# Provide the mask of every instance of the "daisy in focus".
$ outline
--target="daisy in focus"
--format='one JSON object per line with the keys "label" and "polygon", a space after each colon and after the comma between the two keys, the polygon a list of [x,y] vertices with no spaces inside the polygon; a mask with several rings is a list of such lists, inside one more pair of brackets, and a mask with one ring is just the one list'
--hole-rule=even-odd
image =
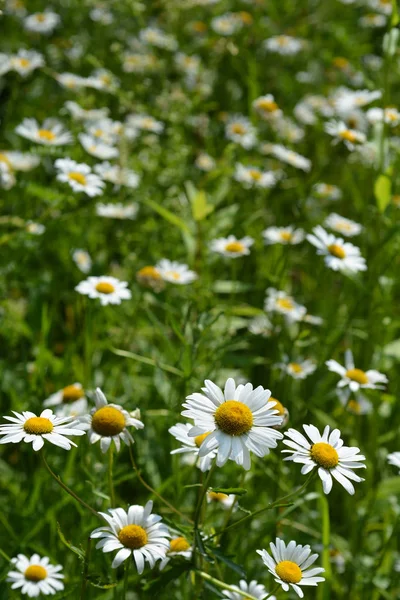
{"label": "daisy in focus", "polygon": [[0,425],[0,444],[25,442],[32,443],[33,450],[37,451],[41,449],[46,441],[69,451],[71,447],[77,445],[70,440],[68,436],[81,436],[85,434],[80,422],[75,420],[71,417],[59,417],[54,414],[51,409],[46,409],[38,416],[29,411],[24,411],[20,413],[13,411],[14,416],[5,416],[4,418],[11,423]]}
{"label": "daisy in focus", "polygon": [[231,235],[226,238],[218,238],[211,241],[210,246],[211,250],[224,256],[230,258],[237,258],[246,255],[250,255],[250,248],[254,242],[253,238],[247,236],[241,239],[237,239],[235,236]]}
{"label": "daisy in focus", "polygon": [[331,359],[326,362],[326,365],[330,371],[334,372],[340,375],[341,378],[337,384],[338,388],[343,388],[348,386],[349,390],[353,392],[357,392],[361,389],[379,389],[383,390],[388,382],[387,376],[375,370],[364,371],[355,367],[354,359],[351,350],[347,350],[345,354],[345,366],[340,365],[337,361]]}
{"label": "daisy in focus", "polygon": [[313,234],[307,235],[307,240],[317,248],[317,254],[324,256],[324,261],[326,266],[335,271],[340,271],[346,273],[356,273],[360,271],[365,271],[367,267],[365,260],[361,255],[359,248],[333,235],[326,232],[320,225],[313,229]]}
{"label": "daisy in focus", "polygon": [[187,423],[187,424],[178,423],[167,430],[174,436],[177,441],[181,442],[182,446],[179,448],[171,451],[171,454],[190,454],[198,465],[199,469],[203,472],[207,471],[210,469],[212,462],[216,455],[216,452],[212,452],[205,456],[198,459],[199,449],[202,443],[209,433],[207,432],[193,438],[188,435],[190,430],[192,429],[192,425]]}
{"label": "daisy in focus", "polygon": [[186,285],[191,283],[197,279],[198,275],[193,271],[189,269],[188,265],[173,261],[163,258],[155,266],[155,268],[164,281],[180,285]]}
{"label": "daisy in focus", "polygon": [[69,416],[74,417],[84,415],[87,411],[87,400],[84,389],[80,383],[75,383],[70,385],[69,385],[53,394],[46,399],[43,404],[45,408],[53,407],[57,416]]}
{"label": "daisy in focus", "polygon": [[34,119],[30,118],[26,118],[15,130],[18,135],[37,143],[50,146],[55,146],[69,144],[73,141],[72,136],[57,119],[50,118],[45,120],[41,125]]}
{"label": "daisy in focus", "polygon": [[131,293],[129,289],[127,289],[128,283],[124,281],[121,281],[111,276],[103,276],[99,277],[91,276],[85,280],[80,282],[75,288],[76,291],[83,295],[87,295],[90,299],[100,299],[101,305],[105,306],[109,304],[116,305],[121,304],[121,300],[126,300],[131,298]]}
{"label": "daisy in focus", "polygon": [[127,428],[132,426],[136,429],[143,429],[144,425],[136,416],[138,412],[130,413],[120,406],[115,404],[109,404],[104,394],[99,387],[95,392],[95,408],[92,409],[90,415],[81,418],[82,423],[84,423],[88,432],[89,442],[93,444],[99,441],[101,450],[104,453],[108,451],[113,441],[118,452],[121,446],[121,440],[128,446],[134,443],[134,440]]}
{"label": "daisy in focus", "polygon": [[271,542],[270,545],[272,556],[265,550],[257,550],[268,570],[274,577],[276,583],[280,584],[285,592],[289,591],[291,587],[301,599],[305,596],[300,586],[315,586],[326,580],[318,575],[324,572],[324,569],[319,567],[309,568],[318,558],[318,554],[313,554],[309,545],[302,546],[297,544],[292,540],[287,546],[281,538],[276,538],[275,544]]}
{"label": "daisy in focus", "polygon": [[14,569],[7,573],[7,581],[11,583],[11,589],[20,591],[20,593],[32,598],[41,595],[52,595],[64,589],[62,569],[62,565],[51,565],[48,557],[41,557],[37,554],[33,554],[30,558],[20,553],[17,557],[10,559]]}
{"label": "daisy in focus", "polygon": [[[247,593],[251,596],[260,600],[262,600],[268,596],[268,600],[276,600],[276,597],[272,595],[269,595],[267,591],[263,585],[258,583],[257,581],[253,580],[248,583],[244,580],[239,580],[239,587],[235,585],[230,586],[237,589],[244,593]],[[231,591],[223,590],[223,595],[231,600],[242,600],[247,596]]]}
{"label": "daisy in focus", "polygon": [[305,238],[305,233],[303,229],[295,229],[295,226],[290,225],[286,227],[270,227],[264,230],[262,233],[266,245],[276,244],[278,243],[286,245],[296,245],[302,242]]}
{"label": "daisy in focus", "polygon": [[116,568],[126,560],[132,557],[139,575],[144,571],[145,562],[149,563],[150,568],[154,568],[156,561],[164,559],[169,548],[169,534],[167,526],[161,523],[161,517],[155,514],[151,514],[154,502],[150,501],[143,507],[139,505],[131,505],[126,512],[123,508],[109,509],[108,513],[99,513],[107,522],[109,526],[103,526],[94,530],[90,537],[101,540],[96,544],[96,549],[102,549],[106,553],[118,550],[112,563],[112,568]]}
{"label": "daisy in focus", "polygon": [[351,481],[360,482],[365,481],[353,472],[353,470],[367,467],[362,462],[365,458],[357,447],[344,447],[340,432],[337,428],[330,432],[330,427],[326,426],[322,435],[314,425],[303,425],[304,430],[311,442],[303,435],[294,429],[290,429],[284,433],[286,437],[282,442],[291,449],[281,451],[292,455],[283,459],[303,464],[300,472],[304,475],[310,473],[314,468],[318,468],[318,474],[322,482],[324,494],[329,494],[333,484],[333,478],[341,484],[349,494],[353,495],[355,491]]}
{"label": "daisy in focus", "polygon": [[334,231],[346,237],[352,237],[360,234],[363,228],[360,224],[356,222],[341,216],[335,213],[331,213],[326,219],[324,223],[325,227]]}
{"label": "daisy in focus", "polygon": [[100,195],[103,193],[104,183],[99,177],[91,172],[91,168],[86,163],[78,163],[71,159],[67,158],[65,159],[57,159],[55,162],[55,167],[58,171],[57,180],[68,183],[74,192],[83,192],[92,197]]}
{"label": "daisy in focus", "polygon": [[194,420],[195,425],[189,432],[190,437],[196,437],[205,433],[209,433],[202,443],[199,450],[199,457],[205,456],[217,449],[216,465],[220,467],[224,465],[229,458],[249,471],[251,465],[250,458],[250,451],[261,457],[269,454],[270,448],[277,447],[277,440],[282,439],[282,434],[272,428],[282,422],[282,418],[274,407],[275,403],[269,401],[271,392],[260,386],[254,389],[251,383],[236,385],[233,379],[229,378],[226,382],[224,392],[210,380],[206,380],[202,393],[195,393],[187,397],[182,415]]}

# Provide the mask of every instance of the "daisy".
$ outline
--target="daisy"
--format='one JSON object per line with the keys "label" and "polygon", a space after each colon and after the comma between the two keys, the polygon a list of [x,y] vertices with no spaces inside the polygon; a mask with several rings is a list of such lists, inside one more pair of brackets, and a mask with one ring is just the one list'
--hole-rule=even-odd
{"label": "daisy", "polygon": [[359,271],[365,271],[367,267],[365,260],[361,255],[359,248],[343,240],[342,238],[336,238],[333,234],[329,234],[320,226],[313,228],[313,234],[307,235],[307,240],[317,248],[317,254],[325,257],[324,259],[326,266],[335,271],[351,273],[356,273]]}
{"label": "daisy", "polygon": [[75,249],[72,253],[72,257],[76,265],[83,273],[87,274],[91,270],[92,266],[92,260],[88,252],[82,249]]}
{"label": "daisy", "polygon": [[303,41],[293,37],[285,35],[277,35],[279,36],[274,36],[268,39],[264,42],[264,46],[268,51],[276,53],[283,55],[293,55],[297,54],[301,49],[302,51],[304,45]]}
{"label": "daisy", "polygon": [[393,8],[393,3],[389,0],[369,0],[369,6],[374,9],[379,11],[386,15],[391,15]]}
{"label": "daisy", "polygon": [[70,144],[73,140],[71,133],[65,130],[61,122],[56,119],[50,118],[45,120],[41,125],[33,118],[25,118],[21,124],[16,127],[16,133],[21,136],[34,142],[50,146]]}
{"label": "daisy", "polygon": [[109,113],[109,108],[91,109],[87,110],[82,108],[78,103],[71,101],[67,101],[64,105],[67,110],[71,115],[74,119],[78,120],[87,121],[97,121],[107,117]]}
{"label": "daisy", "polygon": [[109,449],[113,440],[118,452],[120,450],[121,440],[127,445],[132,445],[134,441],[127,427],[134,427],[138,429],[144,428],[144,424],[138,419],[133,416],[120,406],[115,404],[109,404],[104,394],[100,388],[96,388],[95,395],[95,408],[92,409],[90,415],[86,415],[82,420],[88,427],[88,434],[90,443],[93,444],[100,440],[100,449],[104,454]]}
{"label": "daisy", "polygon": [[77,91],[86,86],[86,80],[82,77],[68,72],[63,73],[54,75],[55,78],[61,86],[70,90],[75,90]]}
{"label": "daisy", "polygon": [[203,152],[198,155],[195,161],[195,163],[196,167],[203,171],[208,172],[214,169],[216,165],[215,160],[208,154]]}
{"label": "daisy", "polygon": [[393,452],[395,453],[388,454],[387,459],[389,464],[393,465],[394,466],[400,470],[400,452]]}
{"label": "daisy", "polygon": [[302,475],[309,474],[316,466],[323,485],[323,490],[326,495],[331,491],[333,482],[332,477],[336,479],[346,490],[349,494],[353,495],[355,491],[351,481],[360,482],[364,480],[354,473],[353,469],[363,468],[367,467],[360,462],[365,460],[364,456],[359,454],[359,448],[343,446],[340,430],[334,429],[330,434],[330,426],[326,426],[322,435],[314,425],[303,425],[303,429],[310,439],[311,443],[300,433],[293,429],[289,429],[285,434],[289,440],[284,439],[283,443],[291,449],[281,451],[292,455],[283,459],[303,464],[301,471]]}
{"label": "daisy", "polygon": [[85,392],[80,383],[75,383],[65,387],[51,395],[43,403],[46,408],[51,407],[56,407],[55,409],[56,415],[65,417],[69,416],[74,417],[86,414],[87,410],[87,399],[85,395]]}
{"label": "daisy", "polygon": [[139,38],[141,42],[160,48],[168,50],[175,51],[178,46],[177,42],[173,36],[167,34],[158,27],[151,26],[143,29],[139,32]]}
{"label": "daisy", "polygon": [[[267,590],[265,589],[264,585],[257,583],[257,581],[253,580],[249,583],[244,580],[239,580],[239,587],[235,585],[230,586],[245,593],[247,593],[251,596],[260,600],[262,600],[268,596],[268,600],[276,600],[276,597],[268,594]],[[242,594],[237,593],[231,591],[223,590],[223,595],[231,600],[242,600],[246,597]]]}
{"label": "daisy", "polygon": [[325,220],[324,225],[328,228],[347,237],[352,237],[357,235],[361,232],[363,228],[360,224],[339,215],[335,213],[331,213]]}
{"label": "daisy", "polygon": [[35,13],[30,15],[24,19],[24,27],[27,31],[31,31],[37,33],[52,33],[55,28],[60,24],[60,19],[59,15],[51,11],[47,10],[45,12],[41,12]]}
{"label": "daisy", "polygon": [[295,362],[289,362],[281,363],[278,365],[284,372],[290,376],[295,379],[304,379],[314,372],[317,367],[314,361],[310,359],[302,360],[299,359]]}
{"label": "daisy", "polygon": [[85,431],[81,428],[81,424],[70,417],[59,417],[53,414],[52,410],[46,409],[40,413],[40,417],[29,411],[24,411],[20,413],[13,411],[14,417],[6,416],[4,418],[12,423],[8,424],[0,425],[0,436],[5,436],[0,439],[0,444],[9,443],[18,443],[22,441],[28,443],[32,443],[33,450],[38,451],[43,447],[45,440],[66,450],[70,450],[71,446],[77,446],[66,436],[80,436],[85,434]]}
{"label": "daisy", "polygon": [[366,90],[352,90],[345,88],[340,88],[334,97],[334,103],[336,110],[340,113],[347,112],[355,108],[360,108],[369,104],[377,99],[381,98],[382,94],[379,90],[372,91]]}
{"label": "daisy", "polygon": [[210,246],[211,250],[229,258],[237,258],[246,255],[250,255],[250,248],[254,242],[253,238],[247,236],[241,239],[237,239],[235,236],[231,235],[226,238],[218,238],[211,241]]}
{"label": "daisy", "polygon": [[388,107],[384,109],[375,107],[368,110],[366,114],[367,119],[370,123],[374,124],[383,121],[393,127],[397,126],[400,121],[400,112],[396,108],[392,107]]}
{"label": "daisy", "polygon": [[11,189],[16,183],[16,179],[10,165],[4,161],[0,161],[0,187],[7,190]]}
{"label": "daisy", "polygon": [[270,402],[274,402],[275,403],[274,408],[282,418],[282,422],[278,425],[275,426],[276,429],[281,429],[286,426],[287,423],[289,419],[289,412],[287,408],[278,400],[275,398],[271,396],[270,398]]}
{"label": "daisy", "polygon": [[273,144],[271,150],[273,155],[278,159],[294,167],[307,172],[311,170],[312,164],[310,160],[303,156],[293,151],[286,148],[282,145],[277,144]]}
{"label": "daisy", "polygon": [[99,277],[91,276],[85,280],[80,282],[74,289],[81,294],[89,296],[89,298],[94,299],[99,298],[102,306],[105,306],[109,304],[120,304],[122,300],[131,299],[131,292],[127,287],[128,283],[117,279],[111,276],[103,276]]}
{"label": "daisy", "polygon": [[163,570],[168,563],[169,563],[171,559],[177,556],[180,556],[187,560],[191,559],[193,549],[185,537],[179,536],[173,537],[170,541],[169,548],[165,557],[160,564],[160,570]]}
{"label": "daisy", "polygon": [[164,258],[157,263],[155,267],[158,272],[161,276],[163,280],[172,283],[182,285],[190,284],[198,278],[198,275],[193,271],[189,270],[188,265],[166,259]]}
{"label": "daisy", "polygon": [[235,502],[235,495],[231,494],[228,495],[220,492],[208,491],[206,495],[206,499],[208,504],[219,504],[224,510],[228,510],[232,507]]}
{"label": "daisy", "polygon": [[352,351],[348,349],[345,354],[345,366],[340,365],[337,361],[331,359],[326,362],[326,364],[329,370],[342,376],[337,385],[340,389],[348,386],[352,392],[357,392],[361,389],[385,389],[385,386],[388,382],[387,376],[375,370],[364,371],[355,367]]}
{"label": "daisy", "polygon": [[211,27],[214,31],[220,35],[227,36],[231,35],[235,33],[240,30],[243,24],[238,18],[237,14],[230,12],[220,16],[214,17],[211,21]]}
{"label": "daisy", "polygon": [[92,173],[90,167],[84,163],[78,163],[71,159],[67,158],[65,159],[57,159],[55,162],[55,167],[58,171],[57,180],[68,183],[74,192],[83,192],[92,197],[100,195],[103,193],[104,183],[98,176]]}
{"label": "daisy", "polygon": [[152,289],[157,292],[161,291],[165,287],[165,283],[160,273],[156,267],[151,265],[148,265],[143,267],[137,272],[136,277],[139,283],[143,285]]}
{"label": "daisy", "polygon": [[129,115],[127,118],[127,123],[128,127],[138,130],[160,134],[164,131],[164,124],[161,122],[148,115],[142,115],[138,114],[136,115]]}
{"label": "daisy", "polygon": [[282,434],[272,428],[276,425],[280,425],[282,420],[274,406],[269,400],[271,392],[260,386],[254,389],[251,383],[236,385],[233,379],[229,378],[226,382],[224,392],[210,380],[206,380],[203,394],[195,393],[187,397],[182,415],[194,420],[195,426],[190,430],[189,435],[195,437],[208,431],[209,434],[202,443],[199,450],[199,457],[205,456],[217,449],[216,465],[220,467],[224,465],[229,458],[249,471],[251,465],[250,460],[250,450],[260,457],[269,454],[270,448],[277,447],[277,440],[282,439]]}
{"label": "daisy", "polygon": [[37,167],[40,163],[40,157],[27,153],[20,152],[16,151],[0,151],[0,161],[5,160],[10,165],[13,170],[20,171],[29,171],[32,169]]}
{"label": "daisy", "polygon": [[366,143],[366,138],[365,134],[361,132],[347,127],[347,125],[342,121],[331,121],[325,124],[325,131],[329,134],[335,138],[334,143],[343,142],[349,150],[354,150],[357,145]]}
{"label": "daisy", "polygon": [[342,197],[342,193],[340,189],[336,186],[331,184],[321,183],[314,184],[312,189],[313,191],[313,195],[318,198],[329,200],[338,200]]}
{"label": "daisy", "polygon": [[372,404],[365,396],[360,393],[356,393],[356,398],[349,399],[350,393],[348,390],[338,389],[337,392],[338,397],[341,404],[347,411],[357,416],[369,414],[372,412],[373,408]]}
{"label": "daisy", "polygon": [[108,161],[95,165],[94,170],[104,181],[107,181],[119,186],[125,186],[129,188],[134,189],[138,187],[140,182],[140,176],[134,171],[126,168],[122,168],[118,165],[113,165]]}
{"label": "daisy", "polygon": [[176,440],[184,444],[179,448],[171,451],[171,454],[189,454],[193,455],[198,463],[198,466],[202,472],[208,471],[210,469],[212,461],[216,455],[215,451],[205,456],[198,459],[199,449],[204,439],[208,436],[208,432],[199,435],[194,438],[187,435],[192,428],[192,425],[187,423],[185,424],[177,423],[168,430],[170,434],[174,436]]}
{"label": "daisy", "polygon": [[106,69],[100,68],[93,71],[88,79],[90,79],[90,87],[94,87],[97,89],[108,91],[111,91],[119,86],[119,81],[117,77],[110,71]]}
{"label": "daisy", "polygon": [[291,587],[301,599],[305,596],[300,586],[315,586],[326,579],[317,575],[319,575],[324,572],[324,568],[308,568],[318,559],[318,554],[311,554],[311,547],[308,545],[298,545],[293,539],[287,546],[281,538],[276,538],[275,544],[271,542],[270,547],[272,557],[265,549],[257,551],[270,572],[274,577],[276,583],[280,584],[285,592],[289,591]]}
{"label": "daisy", "polygon": [[39,53],[33,50],[28,50],[20,49],[16,55],[12,55],[9,60],[10,69],[14,70],[22,76],[26,76],[30,74],[34,70],[40,67],[44,66],[44,61],[43,56]]}
{"label": "daisy", "polygon": [[231,115],[229,118],[225,127],[225,135],[227,139],[240,145],[246,149],[252,148],[256,142],[256,131],[248,118],[241,115]]}
{"label": "daisy", "polygon": [[264,310],[268,313],[276,312],[285,316],[289,322],[301,321],[306,314],[307,308],[299,304],[289,295],[283,291],[277,290],[274,288],[269,288],[265,291],[267,295],[264,304]]}
{"label": "daisy", "polygon": [[253,166],[247,166],[237,163],[235,168],[235,172],[234,176],[235,180],[245,184],[245,187],[250,188],[252,187],[269,188],[273,187],[277,183],[277,178],[275,174],[269,171],[265,171]]}
{"label": "daisy", "polygon": [[286,245],[295,245],[301,243],[305,237],[305,233],[303,229],[295,229],[294,225],[283,227],[270,227],[264,230],[262,233],[265,243],[268,245],[279,243]]}
{"label": "daisy", "polygon": [[167,526],[161,523],[161,517],[151,513],[153,506],[153,502],[149,500],[144,507],[137,505],[130,506],[126,512],[123,508],[109,509],[107,513],[99,513],[107,522],[109,526],[103,526],[94,530],[90,537],[101,540],[95,545],[97,549],[102,549],[104,553],[118,550],[112,563],[112,568],[116,568],[126,560],[132,557],[136,566],[137,572],[142,574],[146,560],[153,569],[156,561],[164,559],[169,548],[169,534]]}
{"label": "daisy", "polygon": [[127,73],[143,73],[150,69],[154,69],[158,63],[158,58],[154,55],[129,52],[126,52],[123,56],[122,70]]}
{"label": "daisy", "polygon": [[34,235],[42,235],[45,231],[46,227],[42,224],[34,222],[30,220],[26,222],[26,231],[31,234]]}
{"label": "daisy", "polygon": [[11,589],[18,589],[21,594],[25,594],[32,598],[41,595],[52,595],[64,589],[64,584],[60,580],[65,577],[61,572],[63,567],[60,565],[51,565],[48,557],[41,557],[37,554],[33,554],[30,558],[22,554],[18,554],[17,557],[10,559],[15,569],[8,572],[7,577],[7,581],[11,583]]}
{"label": "daisy", "polygon": [[386,18],[384,15],[376,13],[368,13],[359,18],[358,22],[361,27],[371,28],[375,28],[384,27],[386,24]]}
{"label": "daisy", "polygon": [[273,326],[271,322],[266,315],[260,314],[262,315],[258,315],[250,320],[248,326],[248,330],[254,335],[260,335],[266,337],[270,337],[274,330]]}
{"label": "daisy", "polygon": [[133,203],[126,204],[118,203],[112,204],[96,203],[96,214],[101,217],[119,219],[127,219],[134,220],[137,215],[139,207],[137,203],[131,202]]}
{"label": "daisy", "polygon": [[268,95],[261,96],[255,99],[252,104],[253,107],[261,117],[267,120],[279,118],[282,116],[282,112],[279,108],[278,104],[276,103],[273,95],[267,94]]}
{"label": "daisy", "polygon": [[81,133],[77,136],[83,147],[90,155],[103,160],[106,159],[115,158],[119,155],[119,151],[116,147],[108,145],[87,134]]}

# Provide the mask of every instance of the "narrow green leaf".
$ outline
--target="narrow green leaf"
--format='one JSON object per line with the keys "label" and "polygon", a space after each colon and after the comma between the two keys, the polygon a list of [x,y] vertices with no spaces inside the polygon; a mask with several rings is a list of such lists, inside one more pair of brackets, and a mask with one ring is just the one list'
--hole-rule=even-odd
{"label": "narrow green leaf", "polygon": [[391,178],[385,174],[381,174],[376,180],[374,186],[374,192],[378,207],[379,211],[383,213],[387,207],[390,202],[391,198]]}
{"label": "narrow green leaf", "polygon": [[247,493],[247,490],[243,488],[237,487],[228,488],[218,487],[214,487],[216,488],[212,488],[212,491],[216,493],[233,494],[239,496],[241,496]]}
{"label": "narrow green leaf", "polygon": [[84,560],[85,556],[85,552],[79,548],[78,548],[67,541],[62,531],[61,530],[60,525],[57,521],[57,531],[60,538],[60,539],[64,545],[77,555],[82,560]]}
{"label": "narrow green leaf", "polygon": [[144,199],[146,200],[142,200],[143,203],[151,208],[167,221],[178,228],[187,233],[190,233],[190,230],[183,219],[182,219],[169,210],[159,204],[153,200],[149,199]]}
{"label": "narrow green leaf", "polygon": [[209,215],[214,210],[214,206],[208,203],[207,202],[207,198],[206,194],[204,190],[198,190],[192,199],[192,212],[193,216],[196,221],[201,221]]}

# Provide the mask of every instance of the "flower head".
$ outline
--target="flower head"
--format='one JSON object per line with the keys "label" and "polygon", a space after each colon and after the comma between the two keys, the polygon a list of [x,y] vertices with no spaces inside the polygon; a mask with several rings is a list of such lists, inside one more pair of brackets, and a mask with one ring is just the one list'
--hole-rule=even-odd
{"label": "flower head", "polygon": [[362,371],[364,370],[355,367],[352,351],[348,349],[345,354],[345,366],[340,365],[337,361],[331,359],[326,362],[328,369],[333,372],[340,374],[341,378],[337,385],[340,388],[348,386],[352,392],[357,392],[361,389],[384,389],[385,385],[388,381],[387,376],[375,370]]}
{"label": "flower head", "polygon": [[198,276],[195,272],[189,269],[188,265],[167,259],[163,258],[154,266],[164,281],[180,285],[184,285],[189,284],[196,280]]}
{"label": "flower head", "polygon": [[241,239],[237,239],[235,236],[231,235],[226,238],[219,238],[211,241],[210,246],[211,250],[224,256],[230,258],[237,258],[246,255],[250,254],[250,247],[253,245],[254,241],[251,237],[247,236]]}
{"label": "flower head", "polygon": [[86,295],[92,299],[100,298],[101,305],[104,306],[110,304],[116,305],[121,303],[122,300],[129,299],[131,298],[131,292],[127,287],[128,283],[109,276],[103,276],[99,277],[91,276],[85,280],[80,282],[74,289],[81,294]]}
{"label": "flower head", "polygon": [[[253,580],[248,583],[244,580],[239,580],[239,586],[234,585],[230,586],[237,589],[242,592],[247,593],[251,596],[260,600],[262,600],[268,596],[268,600],[276,600],[276,597],[272,595],[269,595],[263,584],[259,584],[257,581]],[[236,593],[238,592],[224,590],[223,595],[231,600],[245,600],[246,597],[242,594]]]}
{"label": "flower head", "polygon": [[344,242],[344,240],[326,232],[321,226],[317,226],[313,230],[312,234],[307,235],[307,240],[317,248],[317,254],[324,256],[325,265],[335,271],[351,273],[356,273],[360,271],[365,271],[367,267],[365,260],[361,255],[359,248],[348,242]]}
{"label": "flower head", "polygon": [[199,449],[202,443],[209,433],[207,432],[195,437],[189,436],[189,433],[192,428],[192,425],[187,423],[186,424],[178,423],[168,430],[170,434],[183,445],[181,447],[171,451],[171,454],[189,454],[193,456],[202,472],[208,471],[211,467],[212,461],[216,456],[216,452],[211,452],[205,456],[199,458]]}
{"label": "flower head", "polygon": [[35,119],[27,118],[16,128],[16,133],[25,138],[40,144],[50,146],[55,146],[68,144],[72,142],[72,136],[69,132],[65,130],[61,122],[56,119],[51,118],[45,119],[41,126]]}
{"label": "flower head", "polygon": [[48,557],[41,557],[37,554],[33,554],[30,558],[22,554],[18,554],[18,556],[11,559],[14,569],[8,572],[7,577],[7,581],[11,583],[11,589],[18,590],[23,594],[33,597],[37,597],[42,594],[45,595],[52,595],[64,589],[64,584],[60,580],[64,578],[61,565],[51,565]]}
{"label": "flower head", "polygon": [[92,197],[100,195],[103,193],[104,182],[96,175],[91,172],[91,168],[87,165],[83,163],[78,163],[71,159],[68,158],[64,159],[57,159],[55,162],[55,166],[58,172],[57,178],[59,181],[68,183],[74,192],[83,192]]}

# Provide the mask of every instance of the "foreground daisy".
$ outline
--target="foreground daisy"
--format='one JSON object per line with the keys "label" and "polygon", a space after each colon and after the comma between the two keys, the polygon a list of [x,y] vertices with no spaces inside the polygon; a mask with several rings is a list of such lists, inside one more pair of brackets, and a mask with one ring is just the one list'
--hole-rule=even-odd
{"label": "foreground daisy", "polygon": [[39,124],[34,118],[26,118],[15,130],[17,134],[34,142],[49,146],[62,145],[71,143],[73,138],[69,132],[65,130],[63,124],[56,119],[51,118],[44,120],[42,124]]}
{"label": "foreground daisy", "polygon": [[187,541],[185,537],[179,536],[180,537],[175,537],[170,540],[169,548],[167,552],[166,557],[161,561],[160,566],[160,570],[163,570],[172,558],[179,556],[187,560],[190,560],[192,553],[192,548],[188,541]]}
{"label": "foreground daisy", "polygon": [[298,545],[292,539],[286,547],[285,542],[277,537],[275,544],[271,542],[270,545],[272,556],[265,550],[256,550],[260,556],[277,583],[281,585],[284,591],[288,592],[291,587],[301,599],[305,596],[300,586],[315,586],[326,579],[319,576],[325,570],[322,568],[308,568],[318,559],[318,554],[311,554],[311,549],[309,545]]}
{"label": "foreground daisy", "polygon": [[340,365],[337,361],[331,359],[326,362],[328,369],[333,372],[340,374],[341,378],[337,385],[341,388],[348,386],[352,392],[357,392],[361,389],[385,389],[385,385],[388,381],[387,376],[375,370],[364,371],[355,367],[352,351],[348,349],[345,354],[345,366]]}
{"label": "foreground daisy", "polygon": [[[171,451],[171,454],[189,454],[193,456],[197,462],[200,446],[208,434],[207,432],[193,438],[189,436],[189,432],[192,428],[192,424],[188,424],[177,423],[168,430],[170,434],[174,436],[176,440],[182,443],[182,447]],[[213,458],[215,458],[216,452],[212,452],[198,460],[198,466],[202,472],[208,471],[210,469]]]}
{"label": "foreground daisy", "polygon": [[[268,594],[267,590],[265,589],[264,585],[257,583],[257,581],[253,580],[249,583],[244,580],[239,580],[239,587],[235,585],[231,586],[245,593],[247,593],[251,596],[260,600],[262,600],[268,596],[268,600],[276,600],[276,597]],[[237,593],[231,591],[223,590],[223,595],[231,600],[242,600],[246,597],[242,594]]]}
{"label": "foreground daisy", "polygon": [[24,411],[20,413],[13,411],[14,417],[6,416],[4,418],[11,423],[0,426],[0,444],[25,442],[32,443],[33,450],[37,451],[41,449],[46,441],[69,451],[71,447],[77,445],[66,436],[80,436],[86,434],[78,421],[74,421],[72,417],[58,417],[53,413],[51,409],[46,409],[38,416],[29,411]]}
{"label": "foreground daisy", "polygon": [[75,383],[70,385],[69,385],[49,396],[43,403],[46,408],[51,407],[56,407],[55,410],[57,416],[76,416],[85,414],[87,411],[87,400],[84,389],[80,383]]}
{"label": "foreground daisy", "polygon": [[236,258],[242,256],[250,254],[250,247],[253,245],[254,241],[251,237],[247,236],[241,239],[237,239],[235,236],[231,235],[226,238],[218,238],[211,241],[210,246],[211,250],[220,254],[226,257],[232,258]]}
{"label": "foreground daisy", "polygon": [[180,285],[184,285],[189,284],[196,280],[198,276],[195,272],[189,269],[188,265],[166,259],[162,259],[154,266],[164,281]]}
{"label": "foreground daisy", "polygon": [[202,443],[199,450],[199,458],[217,450],[216,464],[221,468],[229,459],[249,470],[251,465],[250,460],[250,451],[254,452],[257,456],[262,457],[268,454],[270,449],[277,447],[277,440],[282,439],[282,434],[272,428],[282,422],[282,418],[274,407],[275,403],[269,401],[271,392],[259,385],[255,390],[251,383],[236,385],[234,379],[228,378],[223,391],[210,380],[206,380],[203,394],[195,393],[187,397],[182,415],[194,420],[195,425],[189,432],[190,437],[196,437],[205,433],[210,433]]}
{"label": "foreground daisy", "polygon": [[167,526],[161,523],[161,517],[151,513],[154,502],[150,501],[143,507],[139,505],[131,505],[126,512],[123,508],[109,509],[109,514],[99,513],[107,522],[109,526],[103,526],[93,531],[90,538],[101,538],[95,548],[102,549],[104,553],[118,550],[112,563],[112,568],[116,568],[132,556],[139,575],[143,572],[146,560],[153,569],[157,560],[163,560],[169,548],[169,534]]}
{"label": "foreground daisy", "polygon": [[116,305],[121,303],[122,300],[129,299],[131,298],[131,292],[127,287],[128,283],[117,279],[111,276],[103,276],[99,277],[91,276],[85,280],[80,282],[74,289],[81,294],[86,295],[92,299],[100,298],[101,305],[104,306],[110,304]]}
{"label": "foreground daisy", "polygon": [[317,248],[317,254],[324,256],[325,265],[335,271],[354,273],[361,271],[365,271],[367,267],[365,260],[361,255],[359,248],[333,235],[326,232],[321,226],[317,226],[313,230],[312,234],[307,235],[307,240]]}
{"label": "foreground daisy", "polygon": [[60,580],[65,577],[61,572],[63,566],[59,565],[54,566],[49,563],[49,558],[45,557],[41,558],[38,554],[34,554],[29,558],[22,554],[18,554],[16,558],[12,558],[11,562],[14,566],[14,570],[9,571],[7,575],[7,581],[12,583],[11,589],[18,589],[22,594],[26,594],[30,597],[37,597],[41,594],[46,595],[52,595],[64,589],[64,585]]}
{"label": "foreground daisy", "polygon": [[289,440],[284,438],[283,443],[291,449],[281,451],[292,455],[284,459],[303,464],[301,471],[303,475],[307,474],[317,467],[319,476],[323,485],[323,490],[326,495],[331,491],[334,477],[344,488],[352,495],[356,492],[350,480],[360,482],[365,480],[353,473],[353,469],[366,467],[360,462],[365,460],[364,456],[359,454],[359,448],[343,446],[340,430],[334,429],[330,434],[330,426],[326,426],[322,435],[314,425],[303,425],[304,430],[311,441],[310,442],[300,433],[293,429],[289,429],[285,434]]}
{"label": "foreground daisy", "polygon": [[293,226],[288,226],[286,227],[270,227],[264,230],[262,233],[265,243],[269,245],[279,243],[286,245],[295,245],[301,243],[305,237],[305,233],[303,229],[297,229]]}
{"label": "foreground daisy", "polygon": [[127,445],[133,444],[134,441],[127,427],[134,427],[137,429],[141,429],[145,426],[141,421],[133,416],[120,406],[115,404],[109,404],[104,394],[99,387],[95,392],[95,408],[92,409],[90,414],[81,419],[88,429],[89,442],[92,444],[100,440],[100,448],[103,453],[107,452],[113,441],[118,452],[120,450],[121,440]]}
{"label": "foreground daisy", "polygon": [[92,197],[100,195],[103,193],[104,183],[99,177],[91,172],[91,168],[87,165],[83,163],[78,163],[71,159],[68,158],[64,159],[57,159],[55,162],[55,167],[58,171],[57,180],[68,183],[74,192],[83,192]]}

